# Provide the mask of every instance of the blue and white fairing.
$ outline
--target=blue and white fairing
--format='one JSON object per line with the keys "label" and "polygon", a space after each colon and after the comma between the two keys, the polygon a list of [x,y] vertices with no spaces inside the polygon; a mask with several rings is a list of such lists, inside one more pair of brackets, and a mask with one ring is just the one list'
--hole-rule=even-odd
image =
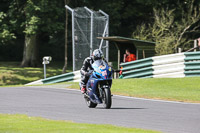
{"label": "blue and white fairing", "polygon": [[111,87],[112,81],[112,70],[104,60],[99,60],[95,61],[92,65],[93,70],[94,69],[92,74],[89,79],[87,85],[88,94],[90,98],[91,101],[95,103],[102,103],[102,102],[101,98],[100,100],[96,93],[97,92],[96,90],[98,87],[98,83],[100,83],[105,84],[103,83],[108,82]]}

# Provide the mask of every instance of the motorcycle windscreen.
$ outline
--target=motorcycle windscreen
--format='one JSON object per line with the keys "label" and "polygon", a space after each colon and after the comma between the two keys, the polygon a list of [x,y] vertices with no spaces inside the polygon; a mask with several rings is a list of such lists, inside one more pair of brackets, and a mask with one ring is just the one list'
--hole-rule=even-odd
{"label": "motorcycle windscreen", "polygon": [[96,60],[92,65],[92,66],[94,70],[95,71],[99,73],[99,74],[103,72],[102,71],[106,69],[107,65],[107,64],[104,60],[100,59],[102,60]]}

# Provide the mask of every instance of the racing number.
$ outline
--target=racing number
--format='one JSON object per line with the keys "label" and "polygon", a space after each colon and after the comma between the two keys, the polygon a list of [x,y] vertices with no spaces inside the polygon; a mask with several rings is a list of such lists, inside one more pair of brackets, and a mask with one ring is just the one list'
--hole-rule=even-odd
{"label": "racing number", "polygon": [[107,75],[107,71],[106,70],[102,72],[102,76],[106,76]]}

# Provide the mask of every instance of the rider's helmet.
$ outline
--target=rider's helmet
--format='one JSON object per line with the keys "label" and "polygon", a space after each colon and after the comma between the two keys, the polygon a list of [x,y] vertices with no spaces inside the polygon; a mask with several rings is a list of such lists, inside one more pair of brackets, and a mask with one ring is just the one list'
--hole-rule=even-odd
{"label": "rider's helmet", "polygon": [[94,50],[92,55],[94,60],[98,60],[103,58],[103,53],[100,49],[96,49]]}

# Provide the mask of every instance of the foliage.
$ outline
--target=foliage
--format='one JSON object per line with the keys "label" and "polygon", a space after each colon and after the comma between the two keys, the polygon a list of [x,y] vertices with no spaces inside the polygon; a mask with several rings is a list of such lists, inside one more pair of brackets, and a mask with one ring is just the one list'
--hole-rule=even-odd
{"label": "foliage", "polygon": [[[86,6],[94,10],[98,10],[101,9],[110,15],[110,35],[116,35],[130,37],[133,30],[134,32],[134,38],[145,40],[157,41],[156,49],[158,54],[174,53],[179,46],[185,50],[194,45],[190,42],[200,36],[199,25],[199,6],[200,0],[180,0],[176,1],[172,0],[133,0],[114,0],[116,1],[108,0],[103,0],[99,1],[91,0],[74,0],[69,2],[69,6],[73,8]],[[8,48],[16,50],[14,57],[21,56],[23,53],[23,46],[25,38],[25,34],[38,34],[37,42],[38,42],[39,53],[40,59],[44,54],[55,56],[57,60],[64,60],[64,45],[65,37],[64,39],[65,29],[65,14],[64,1],[48,0],[1,0],[0,9],[0,44],[6,44]],[[0,55],[0,59],[6,59],[13,60],[12,56],[8,56],[7,53]],[[114,45],[113,46],[111,51],[110,49],[110,54],[116,53]],[[72,51],[70,39],[69,39],[69,53],[73,52]],[[0,52],[2,53],[4,45],[0,45]],[[68,28],[69,38],[71,38],[70,33],[72,28]],[[68,60],[72,59],[71,54],[68,54]],[[156,12],[152,10],[156,8]],[[152,35],[152,29],[154,30]],[[71,26],[69,22],[69,27]],[[154,16],[157,15],[157,18]],[[162,30],[169,28],[166,30]]]}
{"label": "foliage", "polygon": [[[24,36],[24,33],[29,34],[40,34],[48,34],[49,38],[47,39],[53,39],[55,35],[59,34],[60,32],[64,33],[64,17],[65,10],[64,5],[64,1],[60,2],[55,1],[43,0],[28,0],[24,1],[20,0],[16,0],[12,1],[7,1],[3,3],[2,2],[2,7],[0,6],[2,9],[6,7],[5,11],[0,13],[0,21],[1,31],[4,29],[9,31],[15,35],[16,39],[21,38],[21,36]],[[7,26],[5,27],[6,26],[2,27],[1,25],[3,24]],[[61,39],[56,39],[59,40]]]}
{"label": "foliage", "polygon": [[13,39],[17,39],[16,38],[15,34],[11,32],[9,27],[8,24],[5,23],[6,19],[7,19],[7,15],[3,12],[0,12],[0,44],[5,44],[11,40]]}
{"label": "foliage", "polygon": [[143,24],[137,27],[137,30],[133,33],[133,37],[135,38],[148,40],[155,41],[156,43],[156,51],[158,55],[168,54],[177,52],[177,48],[179,47],[185,50],[189,49],[192,45],[192,41],[197,38],[200,34],[199,30],[200,28],[200,9],[199,11],[200,3],[196,5],[195,5],[194,0],[189,2],[185,5],[179,5],[179,8],[175,9],[162,8],[160,9],[154,9],[154,14],[153,23],[151,24]]}

